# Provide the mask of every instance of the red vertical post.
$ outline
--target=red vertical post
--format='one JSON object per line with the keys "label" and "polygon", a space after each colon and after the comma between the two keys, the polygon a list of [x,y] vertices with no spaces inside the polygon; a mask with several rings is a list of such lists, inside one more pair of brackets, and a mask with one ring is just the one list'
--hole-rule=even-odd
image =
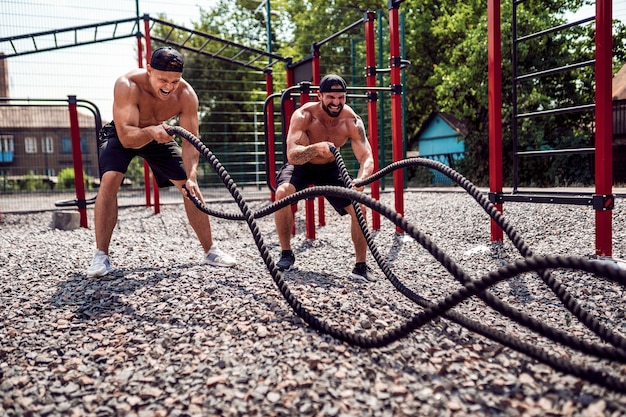
{"label": "red vertical post", "polygon": [[[312,83],[315,85],[319,85],[321,78],[320,57],[320,53],[319,46],[315,45],[314,44],[312,54],[313,58],[311,63],[312,67]],[[324,206],[325,202],[325,198],[322,196],[318,196],[317,200],[318,204],[318,226],[325,226],[325,210]]]}
{"label": "red vertical post", "polygon": [[[399,24],[398,8],[399,1],[390,1],[389,10],[390,50],[391,99],[392,113],[392,149],[393,163],[403,159],[403,140],[402,117],[402,99],[401,66]],[[394,171],[394,191],[396,212],[404,217],[404,201],[403,197],[404,183],[404,173],[402,169]],[[395,232],[403,233],[403,231],[398,225]]]}
{"label": "red vertical post", "polygon": [[[315,231],[315,221],[314,204],[315,198],[307,198],[305,201],[305,219],[306,237],[309,239],[315,239],[316,234]],[[310,86],[306,85],[300,90],[300,106],[304,105],[310,101]]]}
{"label": "red vertical post", "polygon": [[[283,107],[284,111],[283,118],[284,116],[284,127],[285,131],[281,133],[286,136],[289,129],[291,117],[295,110],[295,105],[293,100],[290,96],[284,103]],[[287,73],[287,83],[286,87],[288,88],[293,86],[295,82],[294,70],[288,66]],[[295,218],[295,213],[297,210],[297,203],[291,205],[292,214]],[[292,234],[295,235],[296,231],[295,222],[292,230]],[[284,147],[282,150],[283,154],[287,151]]]}
{"label": "red vertical post", "polygon": [[[501,193],[503,189],[502,148],[502,89],[501,34],[500,0],[488,0],[488,97],[489,147],[490,190],[493,193]],[[491,241],[503,241],[503,230],[491,219]],[[494,204],[498,211],[502,212],[502,203]]]}
{"label": "red vertical post", "polygon": [[[285,102],[285,114],[286,118],[285,121],[286,129],[288,130],[290,122],[291,117],[294,111],[295,107],[293,100],[291,98]],[[288,68],[286,75],[286,87],[288,88],[294,86],[295,82],[295,76],[293,68]]]}
{"label": "red vertical post", "polygon": [[613,114],[612,103],[612,0],[596,0],[596,37],[595,78],[596,84],[595,99],[596,103],[595,110],[596,129],[595,134],[595,189],[596,195],[601,197],[606,202],[600,207],[595,207],[596,233],[596,256],[612,256],[612,204],[607,206],[605,197],[610,197],[612,202],[612,183],[613,179],[612,164],[612,120]]}
{"label": "red vertical post", "polygon": [[318,85],[321,80],[321,72],[320,57],[320,53],[319,46],[315,45],[311,48],[313,49],[312,54],[312,81],[314,85]]}
{"label": "red vertical post", "polygon": [[71,140],[72,146],[72,154],[75,180],[76,196],[80,218],[80,226],[84,228],[88,228],[85,194],[85,185],[83,173],[83,166],[81,146],[80,130],[78,121],[77,104],[76,96],[68,95]]}
{"label": "red vertical post", "polygon": [[[150,168],[146,161],[143,161],[144,175],[145,205],[148,207],[152,205],[151,198],[151,183]],[[144,58],[143,53],[143,48],[141,34],[139,31],[137,34],[138,68],[144,68],[143,61]],[[144,28],[146,35],[146,56],[149,56],[151,48],[149,38],[150,40],[149,29],[149,22],[148,15],[144,15]],[[146,61],[148,62],[149,57]]]}
{"label": "red vertical post", "polygon": [[[148,15],[144,15],[145,46],[145,60],[146,64],[149,63],[152,54],[151,47],[150,27],[149,23],[150,23]],[[156,178],[152,174],[152,188],[154,191],[154,213],[156,214],[160,213],[160,190]],[[150,181],[149,177],[150,167],[144,159],[144,172],[146,188],[146,196],[147,206],[150,206]],[[141,59],[140,60],[140,68],[142,68]]]}
{"label": "red vertical post", "polygon": [[[365,31],[366,53],[366,84],[368,88],[376,87],[376,65],[374,24],[375,13],[370,11],[365,13]],[[368,90],[367,94],[368,114],[368,134],[371,147],[373,151],[374,167],[374,173],[379,170],[379,156],[378,129],[377,94],[376,90]],[[378,201],[380,198],[380,184],[378,180],[371,184],[370,188],[372,198]],[[372,230],[380,230],[380,213],[372,210]]]}
{"label": "red vertical post", "polygon": [[[272,189],[276,189],[276,181],[275,166],[276,162],[275,157],[275,138],[274,115],[274,108],[273,101],[270,99],[268,114],[268,119],[263,121],[267,127],[266,131],[268,136],[266,139],[268,158],[268,165],[266,175],[267,175]],[[273,94],[273,84],[272,69],[269,67],[264,69],[266,88],[266,96],[269,97]],[[270,201],[275,201],[275,193],[271,190],[270,197]]]}

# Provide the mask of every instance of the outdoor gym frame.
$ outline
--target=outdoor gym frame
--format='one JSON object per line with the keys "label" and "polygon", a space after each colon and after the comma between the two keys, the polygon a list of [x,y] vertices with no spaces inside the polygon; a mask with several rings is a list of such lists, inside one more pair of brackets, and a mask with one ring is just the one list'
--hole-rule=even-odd
{"label": "outdoor gym frame", "polygon": [[[399,6],[402,1],[389,1],[390,51],[390,68],[376,69],[375,33],[374,29],[375,13],[370,11],[364,13],[364,17],[321,41],[311,44],[312,54],[289,66],[291,70],[289,75],[294,76],[298,69],[310,65],[310,76],[313,86],[307,81],[301,82],[296,87],[294,78],[288,79],[288,88],[280,94],[281,100],[282,139],[283,149],[286,149],[286,137],[289,127],[289,122],[295,109],[293,92],[298,91],[301,105],[310,101],[311,90],[317,90],[321,79],[321,47],[332,40],[360,25],[364,25],[366,52],[366,87],[348,87],[349,92],[364,91],[368,106],[368,134],[370,143],[373,150],[374,172],[379,171],[379,135],[377,102],[379,91],[390,91],[392,100],[392,152],[393,162],[404,159],[402,111],[402,101],[403,87],[401,83],[401,71],[409,62],[402,59],[400,52],[400,37]],[[402,170],[395,170],[394,178],[395,209],[400,215],[404,215],[404,174]],[[306,235],[309,239],[315,239],[314,199],[307,199],[305,203]],[[376,87],[376,76],[383,72],[391,72],[391,87]],[[268,185],[273,193],[276,188],[276,176],[269,176],[269,172],[273,169],[275,162],[274,158],[268,158],[266,162],[268,177]],[[318,196],[318,225],[325,226],[324,197]],[[380,181],[374,181],[370,187],[372,199],[380,199]],[[271,135],[266,135],[269,139],[266,155],[272,157],[275,153],[275,144]],[[380,230],[380,214],[372,211],[372,229]],[[266,126],[272,125],[265,115]],[[283,163],[287,162],[285,153],[283,151]],[[277,95],[268,96],[266,103]],[[295,204],[292,208],[294,212],[297,208]],[[398,227],[397,232],[403,232]]]}
{"label": "outdoor gym frame", "polygon": [[[517,201],[562,204],[581,204],[592,205],[595,212],[596,256],[612,257],[612,210],[614,206],[614,197],[612,189],[612,100],[611,94],[612,64],[612,9],[611,0],[596,0],[595,75],[596,88],[595,95],[595,193],[591,196],[575,197],[561,193],[537,194],[519,193],[515,186],[513,194],[503,194],[502,120],[502,68],[500,0],[488,0],[488,75],[489,127],[489,142],[490,200],[502,212],[504,201]],[[503,241],[503,230],[491,219],[491,241]],[[569,26],[564,26],[547,30],[531,36],[542,36]],[[524,0],[517,0],[513,3],[522,3]],[[564,111],[573,109],[558,109],[556,111]],[[578,67],[574,65],[562,70]],[[572,153],[581,150],[568,150]],[[582,20],[574,24],[588,21]],[[542,74],[534,74],[538,77]]]}
{"label": "outdoor gym frame", "polygon": [[[596,122],[595,143],[595,192],[592,196],[581,198],[577,204],[591,204],[595,210],[596,230],[596,255],[603,256],[612,256],[612,212],[614,201],[612,190],[612,126],[611,81],[612,42],[611,33],[612,6],[610,0],[596,0],[595,117]],[[249,47],[143,15],[146,45],[145,58],[149,61],[152,40],[265,73],[267,97],[273,96],[272,64],[283,61],[287,67],[287,88],[294,85],[294,67],[290,59],[269,52]],[[505,201],[527,201],[572,203],[571,199],[556,195],[530,196],[519,193],[508,195],[503,194],[502,133],[502,78],[500,0],[488,0],[488,70],[490,199],[501,212]],[[14,50],[5,53],[4,59],[16,56],[132,37],[136,37],[138,46],[138,63],[141,68],[144,58],[139,14],[132,18],[11,37],[0,40],[10,43]],[[394,162],[403,158],[401,65],[398,9],[403,0],[389,0],[390,62],[392,113],[392,153]],[[375,68],[374,54],[367,54],[367,77],[368,113],[376,107]],[[404,214],[403,190],[404,186],[403,170],[396,170],[394,176],[395,209],[400,215]],[[187,34],[182,41],[174,36],[151,37],[151,26],[155,24],[160,24],[162,29],[170,29],[169,34]],[[313,83],[320,84],[319,49],[313,49]],[[366,29],[366,43],[373,46],[372,20],[367,14],[365,21]],[[491,226],[491,241],[503,241],[503,231],[492,221]],[[73,42],[63,44],[58,34],[74,32]],[[370,117],[368,123],[369,136],[378,131],[375,117]],[[29,49],[18,50],[16,41],[29,39]],[[268,167],[275,167],[274,148],[267,155]],[[274,123],[267,123],[266,129],[268,137],[274,138]],[[150,205],[150,181],[146,180],[146,204]],[[159,212],[158,187],[154,187],[155,199],[155,212]],[[220,45],[216,53],[205,49],[209,43]],[[372,184],[372,198],[378,198],[378,184]],[[51,43],[37,42],[51,37],[55,40],[51,46],[40,47]],[[78,32],[93,31],[93,37],[78,36]],[[77,196],[79,209],[85,204],[84,196]],[[269,64],[262,66],[256,65],[261,59],[267,59]],[[379,227],[377,216],[373,216],[373,227]],[[191,41],[199,38],[203,40],[198,47]],[[132,25],[129,31],[123,32],[124,24]],[[295,106],[292,101],[287,110],[293,112]],[[272,173],[268,170],[267,175],[274,181]],[[113,28],[108,36],[105,28]],[[320,46],[331,38],[327,39],[315,45]],[[378,143],[372,143],[373,148],[378,148]],[[271,105],[271,115],[275,111]]]}

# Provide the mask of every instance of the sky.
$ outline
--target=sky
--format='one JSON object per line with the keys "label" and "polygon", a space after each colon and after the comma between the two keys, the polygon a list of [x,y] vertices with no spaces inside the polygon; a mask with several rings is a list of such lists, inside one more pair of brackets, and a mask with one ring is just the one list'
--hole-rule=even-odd
{"label": "sky", "polygon": [[[113,85],[117,77],[138,66],[136,52],[136,38],[128,38],[123,40],[112,41],[54,51],[9,58],[8,62],[10,96],[14,98],[41,98],[66,99],[68,95],[75,95],[80,99],[89,100],[97,105],[105,121],[111,119]],[[0,39],[8,37],[134,17],[139,5],[139,15],[147,14],[154,17],[162,13],[179,25],[192,28],[191,22],[199,21],[199,7],[208,10],[216,4],[218,0],[108,0],[104,1],[88,0],[0,0]],[[626,22],[626,0],[613,0],[613,17]],[[591,16],[595,13],[595,6],[587,6],[571,17],[571,21]],[[10,43],[0,41],[0,52],[10,51]]]}
{"label": "sky", "polygon": [[[44,52],[8,58],[9,84],[10,96],[14,98],[43,98],[66,99],[68,95],[75,95],[80,99],[92,101],[99,107],[104,120],[111,120],[112,92],[115,80],[121,75],[138,66],[136,51],[137,42],[135,38],[126,39],[70,48],[53,52]],[[0,0],[0,38],[15,36],[135,17],[137,2],[132,0]],[[191,28],[191,22],[199,20],[199,7],[210,9],[218,0],[138,0],[140,17],[146,14],[156,18],[161,12],[179,25]],[[9,43],[0,43],[0,52],[7,52]],[[94,32],[81,32],[90,35]]]}

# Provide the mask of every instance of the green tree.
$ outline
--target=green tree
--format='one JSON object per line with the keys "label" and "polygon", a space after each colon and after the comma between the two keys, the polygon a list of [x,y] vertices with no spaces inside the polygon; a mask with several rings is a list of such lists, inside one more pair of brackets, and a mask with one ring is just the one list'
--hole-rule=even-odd
{"label": "green tree", "polygon": [[[485,2],[472,1],[460,3],[446,1],[424,6],[423,2],[409,0],[402,5],[404,10],[415,10],[407,21],[407,34],[426,38],[426,43],[413,38],[415,55],[410,57],[413,64],[408,70],[409,74],[407,83],[411,88],[407,96],[412,120],[422,120],[428,113],[414,114],[418,109],[447,111],[464,121],[470,133],[466,139],[467,155],[459,169],[472,181],[485,185],[488,179],[487,24]],[[518,114],[522,113],[594,103],[592,67],[530,81],[518,86]],[[518,52],[519,75],[545,70],[591,59],[593,52],[593,30],[588,26],[572,28],[552,36],[541,37],[520,45]],[[525,121],[519,127],[519,150],[563,147],[588,146],[593,139],[589,131],[592,114],[574,114],[546,117]],[[575,11],[583,4],[577,0],[556,1],[526,1],[517,9],[518,37],[542,31],[565,23],[563,16],[566,11]],[[503,113],[505,166],[511,166],[512,150],[510,123],[512,115],[512,76],[511,37],[512,7],[510,2],[502,2]],[[545,174],[551,161],[545,158],[526,167],[524,181],[545,185]],[[617,23],[614,47],[614,63],[624,63],[623,25]],[[505,174],[510,180],[511,171],[506,169]],[[586,134],[586,143],[579,138]]]}
{"label": "green tree", "polygon": [[[465,139],[467,155],[457,169],[478,185],[486,185],[489,175],[488,129],[487,8],[484,1],[470,0],[463,2],[447,0],[404,0],[399,9],[405,16],[406,58],[412,63],[406,70],[406,126],[409,139],[414,135],[432,111],[450,112],[465,123],[470,133]],[[272,0],[272,52],[297,61],[310,54],[312,46],[361,19],[366,11],[388,10],[388,0],[370,1]],[[192,68],[186,78],[192,77],[201,97],[203,120],[211,120],[206,129],[209,136],[223,136],[226,142],[244,133],[245,128],[237,123],[250,121],[250,91],[264,96],[264,85],[256,76],[221,61],[201,56],[191,56]],[[592,66],[517,83],[517,114],[594,103],[594,79]],[[594,29],[592,24],[568,29],[549,36],[543,36],[518,45],[518,76],[593,59],[594,48]],[[265,49],[267,44],[266,17],[257,0],[221,0],[215,8],[202,13],[197,29],[256,48]],[[593,113],[578,112],[565,115],[553,115],[520,121],[517,132],[519,150],[593,146]],[[355,85],[364,85],[364,61],[363,28],[359,27],[344,33],[321,47],[322,73],[338,72]],[[545,30],[565,23],[564,13],[577,11],[587,0],[529,0],[518,4],[516,12],[518,37]],[[512,2],[502,2],[503,126],[505,167],[511,167],[512,147],[511,127],[512,111]],[[523,182],[544,185],[557,178],[563,182],[589,181],[591,177],[581,172],[593,162],[587,157],[569,157],[558,161],[548,158],[525,162]],[[616,70],[626,61],[624,24],[614,23],[614,65]],[[352,77],[354,52],[361,69],[358,76]],[[235,84],[239,90],[224,95],[221,87]],[[388,32],[384,37],[384,55],[388,58]],[[276,82],[281,85],[282,72],[274,71]],[[505,168],[505,180],[510,181],[511,170]],[[381,84],[389,84],[386,77]],[[577,169],[568,169],[574,163]]]}
{"label": "green tree", "polygon": [[144,163],[144,159],[137,157],[132,159],[126,172],[125,177],[131,180],[134,187],[144,186],[144,168],[143,170]]}

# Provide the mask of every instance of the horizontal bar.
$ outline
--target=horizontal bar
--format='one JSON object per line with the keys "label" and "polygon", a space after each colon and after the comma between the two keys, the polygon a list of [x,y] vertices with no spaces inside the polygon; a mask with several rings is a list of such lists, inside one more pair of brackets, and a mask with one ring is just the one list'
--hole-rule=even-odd
{"label": "horizontal bar", "polygon": [[595,148],[573,148],[569,149],[562,149],[534,151],[527,151],[517,152],[516,154],[520,156],[548,156],[558,154],[562,155],[567,154],[584,154],[595,153]]}
{"label": "horizontal bar", "polygon": [[578,21],[570,22],[566,24],[558,26],[528,35],[518,38],[513,42],[521,42],[526,41],[531,39],[549,34],[563,30],[586,23],[590,22],[595,20],[595,15]]}
{"label": "horizontal bar", "polygon": [[505,202],[516,202],[539,203],[558,204],[581,205],[586,205],[590,206],[593,205],[593,198],[591,194],[587,196],[577,195],[543,194],[545,195],[536,193],[530,194],[517,193],[515,194],[493,193],[489,193],[489,199],[494,204],[499,204]]}
{"label": "horizontal bar", "polygon": [[565,72],[584,67],[591,66],[595,64],[595,60],[589,60],[573,64],[569,64],[561,67],[553,68],[548,70],[540,71],[532,73],[525,74],[521,76],[516,77],[516,81],[522,81],[527,79],[531,79],[538,78],[559,73]]}
{"label": "horizontal bar", "polygon": [[595,108],[595,104],[588,104],[586,105],[576,106],[554,109],[548,110],[529,113],[519,114],[515,118],[526,118],[542,116],[549,115],[562,114],[578,112],[592,110]]}

